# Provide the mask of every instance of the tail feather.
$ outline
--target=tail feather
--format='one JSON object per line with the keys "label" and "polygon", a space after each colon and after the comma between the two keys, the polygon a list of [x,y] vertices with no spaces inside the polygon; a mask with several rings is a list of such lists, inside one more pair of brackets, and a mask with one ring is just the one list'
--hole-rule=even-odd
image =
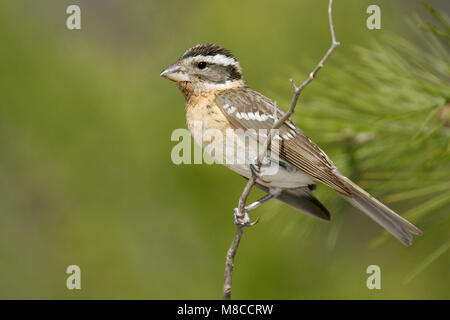
{"label": "tail feather", "polygon": [[412,244],[413,239],[411,234],[421,235],[422,231],[405,219],[397,214],[347,178],[345,177],[341,177],[351,192],[351,196],[342,195],[342,197],[353,205],[361,210],[372,219],[379,224],[403,243],[408,246]]}

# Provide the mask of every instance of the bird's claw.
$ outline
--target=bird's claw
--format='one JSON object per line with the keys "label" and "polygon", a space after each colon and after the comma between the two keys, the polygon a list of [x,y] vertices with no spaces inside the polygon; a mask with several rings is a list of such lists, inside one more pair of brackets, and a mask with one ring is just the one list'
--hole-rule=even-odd
{"label": "bird's claw", "polygon": [[259,217],[253,222],[251,222],[250,218],[247,211],[244,209],[242,215],[239,211],[239,208],[235,208],[234,211],[234,221],[235,225],[240,226],[244,226],[249,227],[253,226],[259,222]]}

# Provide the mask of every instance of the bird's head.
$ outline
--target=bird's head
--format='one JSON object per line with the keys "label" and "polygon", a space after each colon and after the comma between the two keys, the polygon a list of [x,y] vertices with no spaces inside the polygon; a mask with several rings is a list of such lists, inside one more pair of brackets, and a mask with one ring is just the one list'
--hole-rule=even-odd
{"label": "bird's head", "polygon": [[245,85],[242,75],[242,70],[237,59],[232,54],[229,50],[217,45],[208,43],[197,45],[189,49],[174,63],[161,72],[161,76],[178,83],[180,88],[185,95],[194,93],[200,94],[211,91],[223,90]]}

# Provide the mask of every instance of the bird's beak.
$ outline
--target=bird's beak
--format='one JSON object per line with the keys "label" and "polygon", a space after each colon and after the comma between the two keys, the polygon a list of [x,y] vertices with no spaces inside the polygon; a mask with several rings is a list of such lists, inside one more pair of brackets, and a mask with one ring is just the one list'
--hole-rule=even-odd
{"label": "bird's beak", "polygon": [[178,82],[186,81],[190,81],[190,79],[187,73],[187,71],[185,67],[181,65],[177,64],[173,64],[162,71],[160,75],[161,76],[173,81]]}

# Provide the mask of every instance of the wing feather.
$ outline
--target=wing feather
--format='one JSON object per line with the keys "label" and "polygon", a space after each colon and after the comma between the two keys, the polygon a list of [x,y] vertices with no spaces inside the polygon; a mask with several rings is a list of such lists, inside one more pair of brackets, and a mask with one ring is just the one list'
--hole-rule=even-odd
{"label": "wing feather", "polygon": [[[312,177],[315,181],[319,181],[345,195],[351,195],[350,191],[335,173],[336,169],[333,163],[323,151],[315,144],[289,119],[282,126],[279,130],[279,135],[281,139],[279,146],[279,153],[280,159],[289,163],[304,173]],[[270,130],[275,120],[274,114],[276,109],[277,118],[281,118],[284,114],[281,110],[277,108],[276,104],[266,97],[246,87],[242,87],[223,91],[217,94],[216,103],[233,126],[237,129],[244,129],[242,130],[254,129],[256,132],[261,129]]]}

